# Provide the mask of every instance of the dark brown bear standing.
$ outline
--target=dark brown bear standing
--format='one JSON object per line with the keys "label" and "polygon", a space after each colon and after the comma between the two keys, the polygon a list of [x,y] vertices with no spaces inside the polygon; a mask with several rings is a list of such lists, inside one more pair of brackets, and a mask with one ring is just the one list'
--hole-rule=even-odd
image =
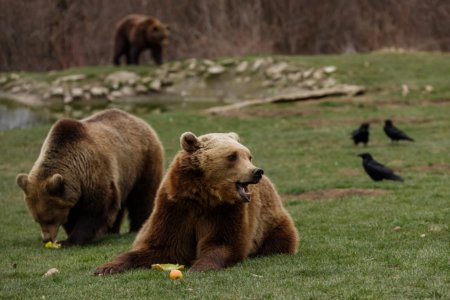
{"label": "dark brown bear standing", "polygon": [[119,255],[112,261],[97,268],[95,273],[101,275],[116,273],[135,268],[147,268],[156,263],[174,263],[191,265],[191,271],[200,271],[215,270],[234,265],[247,257],[268,255],[282,253],[296,254],[299,239],[296,228],[290,216],[283,206],[279,196],[269,179],[263,175],[263,171],[252,164],[250,151],[238,141],[238,136],[234,133],[218,133],[208,134],[198,137],[188,131],[181,136],[181,150],[176,156],[162,182],[155,201],[155,210],[143,226],[135,240],[131,251]]}
{"label": "dark brown bear standing", "polygon": [[120,60],[122,56],[125,56],[126,62],[128,64],[138,64],[141,52],[147,49],[150,49],[152,57],[155,63],[159,65],[163,64],[163,47],[167,44],[167,40],[169,35],[169,30],[168,26],[164,24],[154,17],[134,14],[133,15],[129,15],[119,21],[116,26],[115,32],[113,64],[120,65]]}
{"label": "dark brown bear standing", "polygon": [[23,189],[29,210],[36,222],[40,224],[43,242],[56,240],[58,229],[62,225],[68,235],[67,240],[62,242],[62,246],[82,245],[90,242],[105,232],[119,233],[122,219],[127,208],[131,231],[138,231],[153,209],[154,198],[163,174],[163,149],[158,137],[151,127],[145,122],[121,110],[111,109],[96,114],[80,121],[69,119],[61,119],[53,125],[42,147],[40,155],[28,175],[20,173],[17,177],[17,184]]}

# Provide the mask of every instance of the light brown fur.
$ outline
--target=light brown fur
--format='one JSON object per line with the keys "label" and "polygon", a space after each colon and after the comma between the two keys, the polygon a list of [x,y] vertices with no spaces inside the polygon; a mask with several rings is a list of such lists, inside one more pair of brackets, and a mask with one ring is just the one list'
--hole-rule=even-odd
{"label": "light brown fur", "polygon": [[17,182],[24,192],[28,207],[33,217],[41,226],[41,233],[44,241],[55,241],[58,229],[62,225],[69,236],[63,245],[86,244],[105,232],[118,233],[125,209],[129,209],[130,231],[138,231],[153,209],[154,197],[162,177],[163,167],[163,149],[158,137],[151,127],[143,121],[121,110],[111,109],[99,113],[80,121],[69,119],[63,119],[54,124],[42,146],[41,152],[29,174],[18,174]]}
{"label": "light brown fur", "polygon": [[[111,262],[97,268],[96,274],[103,275],[121,272],[131,268],[148,267],[156,263],[178,263],[192,266],[191,271],[215,270],[230,266],[248,257],[281,253],[296,253],[299,239],[292,219],[282,205],[281,200],[273,185],[267,177],[261,176],[262,171],[252,164],[250,151],[238,141],[238,137],[235,133],[223,134],[209,134],[197,137],[191,133],[184,133],[181,138],[181,150],[174,159],[162,183],[157,195],[154,212],[144,225],[135,240],[131,251],[121,254]],[[237,188],[237,182],[251,184],[247,187],[251,194],[249,204]]]}

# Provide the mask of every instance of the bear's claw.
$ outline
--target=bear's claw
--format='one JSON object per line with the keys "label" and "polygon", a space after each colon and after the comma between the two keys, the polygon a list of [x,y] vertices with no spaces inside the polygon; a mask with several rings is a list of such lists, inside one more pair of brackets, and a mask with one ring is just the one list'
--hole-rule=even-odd
{"label": "bear's claw", "polygon": [[119,264],[111,262],[98,267],[96,269],[94,272],[94,274],[99,276],[115,274],[115,273],[119,273],[123,272],[126,268],[124,268],[123,264]]}

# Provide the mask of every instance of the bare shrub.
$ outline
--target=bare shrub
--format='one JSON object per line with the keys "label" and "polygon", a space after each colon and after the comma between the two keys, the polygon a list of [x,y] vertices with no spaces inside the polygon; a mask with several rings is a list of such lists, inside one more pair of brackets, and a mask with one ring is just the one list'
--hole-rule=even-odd
{"label": "bare shrub", "polygon": [[[176,0],[135,0],[131,1],[109,0],[33,0],[0,0],[0,70],[49,70],[84,65],[110,64],[111,60],[114,23],[129,13],[138,13],[152,15],[171,25],[172,34],[166,56],[169,60],[193,57],[212,57],[270,53],[303,54],[364,52],[389,47],[395,47],[411,49],[450,51],[450,2],[435,0],[348,0],[344,1],[322,0],[281,0],[277,1],[261,0]],[[149,62],[149,56],[145,55],[143,62]]]}

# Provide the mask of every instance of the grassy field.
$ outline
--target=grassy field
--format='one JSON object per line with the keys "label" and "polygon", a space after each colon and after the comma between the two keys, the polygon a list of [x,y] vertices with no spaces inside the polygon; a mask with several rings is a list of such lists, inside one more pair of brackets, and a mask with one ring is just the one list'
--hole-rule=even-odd
{"label": "grassy field", "polygon": [[[20,172],[28,172],[36,158],[50,125],[0,132],[0,299],[170,299],[187,298],[218,299],[412,299],[450,299],[450,81],[449,77],[450,61],[448,54],[380,54],[341,56],[291,57],[312,66],[337,65],[339,80],[368,86],[368,94],[359,98],[334,98],[318,101],[253,107],[221,117],[207,115],[195,110],[175,110],[162,113],[145,113],[139,114],[156,129],[165,147],[167,165],[179,147],[179,136],[186,131],[197,133],[235,131],[252,151],[255,165],[262,167],[276,185],[294,219],[301,237],[298,255],[278,256],[247,260],[229,269],[201,274],[185,272],[182,281],[170,281],[166,274],[151,270],[137,270],[111,277],[96,277],[92,275],[95,267],[111,259],[118,253],[129,249],[134,237],[130,234],[107,236],[90,246],[55,250],[44,249],[40,241],[38,225],[29,216],[20,190],[15,184],[15,175]],[[358,153],[369,151],[376,159],[392,168],[405,179],[405,183],[389,182],[374,183],[363,171]],[[391,117],[397,125],[414,138],[417,142],[392,145],[382,131],[382,121]],[[348,134],[362,122],[371,121],[371,141],[366,149],[352,145]],[[51,267],[59,268],[60,273],[51,277],[41,277]],[[401,84],[409,85],[412,91],[404,98],[401,94]],[[426,85],[433,85],[433,91],[424,91]]]}

